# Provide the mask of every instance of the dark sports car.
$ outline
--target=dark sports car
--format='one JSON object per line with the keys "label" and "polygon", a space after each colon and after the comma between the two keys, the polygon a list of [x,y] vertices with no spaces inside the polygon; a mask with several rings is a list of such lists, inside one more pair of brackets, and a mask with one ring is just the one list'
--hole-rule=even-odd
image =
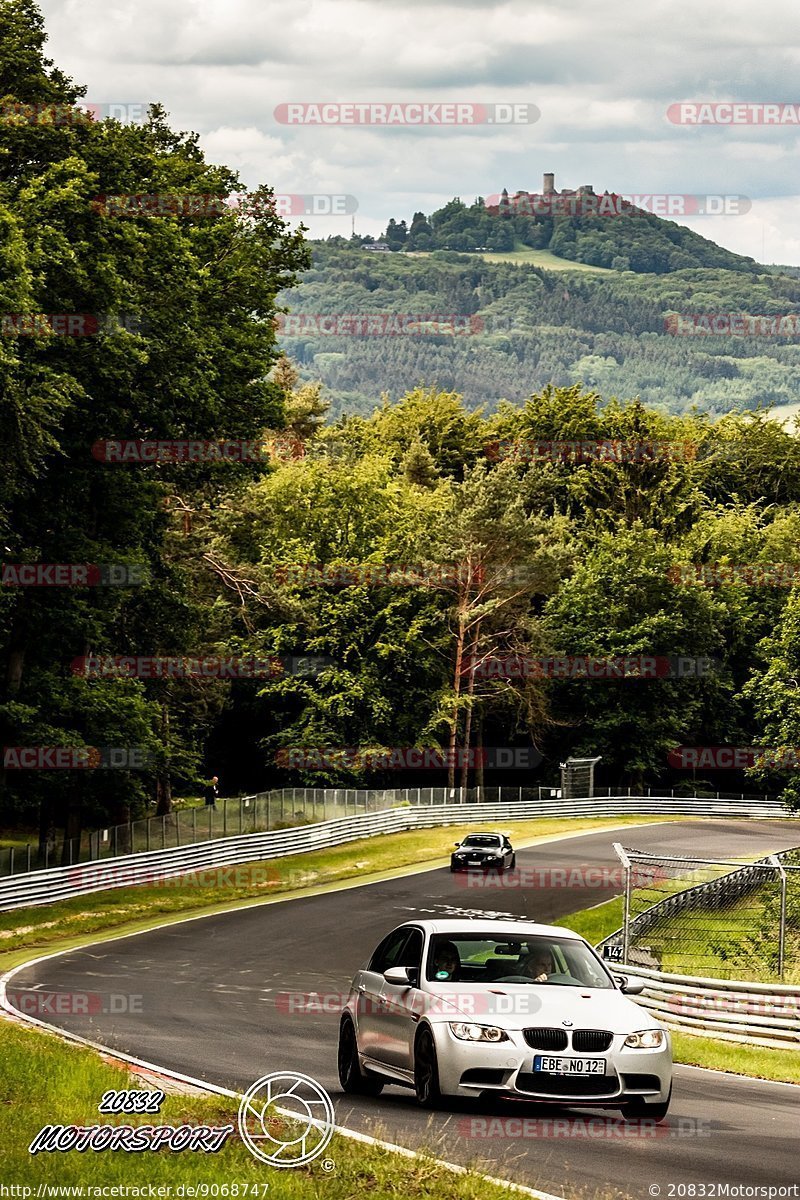
{"label": "dark sports car", "polygon": [[451,855],[450,868],[452,872],[474,869],[501,871],[515,868],[515,853],[508,837],[500,833],[474,833],[468,835],[460,842],[455,844],[455,848]]}

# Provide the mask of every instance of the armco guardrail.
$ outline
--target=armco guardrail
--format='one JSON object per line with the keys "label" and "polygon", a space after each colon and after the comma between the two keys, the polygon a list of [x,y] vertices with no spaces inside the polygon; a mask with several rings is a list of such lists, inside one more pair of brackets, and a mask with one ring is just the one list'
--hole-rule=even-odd
{"label": "armco guardrail", "polygon": [[666,973],[620,964],[618,968],[628,976],[645,982],[645,990],[635,1001],[650,1010],[656,1018],[672,1028],[699,1035],[705,1034],[716,1039],[781,1048],[800,1049],[800,989],[796,986],[700,978]]}
{"label": "armco guardrail", "polygon": [[[433,805],[546,801],[561,798],[562,791],[552,786],[502,786],[450,789],[443,787],[388,789],[312,788],[284,787],[253,795],[219,798],[214,806],[177,803],[170,813],[138,819],[58,840],[51,836],[41,844],[13,845],[0,849],[0,877],[99,860],[241,835],[381,811],[399,805]],[[703,791],[707,802],[739,803],[748,807],[776,802],[768,796]],[[593,795],[599,799],[632,796],[632,788],[593,788]],[[656,787],[637,793],[645,798],[675,796],[674,791]]]}
{"label": "armco guardrail", "polygon": [[402,807],[281,830],[224,838],[220,840],[116,857],[109,860],[37,871],[0,880],[0,911],[42,904],[119,887],[148,883],[185,873],[253,861],[277,858],[303,851],[330,847],[365,837],[453,823],[479,823],[548,817],[642,815],[737,816],[786,817],[792,815],[777,801],[719,801],[682,797],[592,797],[565,800],[560,798],[529,802],[460,804]]}

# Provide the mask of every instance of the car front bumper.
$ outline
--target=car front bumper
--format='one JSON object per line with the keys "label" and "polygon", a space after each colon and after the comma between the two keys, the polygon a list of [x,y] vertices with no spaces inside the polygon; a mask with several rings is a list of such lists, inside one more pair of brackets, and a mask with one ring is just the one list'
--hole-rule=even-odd
{"label": "car front bumper", "polygon": [[433,1026],[436,1041],[440,1088],[443,1094],[457,1096],[473,1096],[485,1091],[493,1091],[520,1099],[550,1103],[569,1103],[582,1106],[618,1106],[626,1100],[637,1097],[654,1104],[665,1102],[669,1094],[672,1076],[672,1052],[668,1033],[665,1046],[656,1050],[622,1049],[625,1035],[615,1035],[610,1049],[602,1054],[578,1054],[568,1050],[557,1056],[581,1058],[603,1058],[606,1064],[606,1075],[578,1076],[563,1076],[533,1071],[534,1056],[545,1052],[528,1047],[521,1031],[508,1031],[509,1040],[501,1043],[465,1042],[455,1038],[445,1023]]}

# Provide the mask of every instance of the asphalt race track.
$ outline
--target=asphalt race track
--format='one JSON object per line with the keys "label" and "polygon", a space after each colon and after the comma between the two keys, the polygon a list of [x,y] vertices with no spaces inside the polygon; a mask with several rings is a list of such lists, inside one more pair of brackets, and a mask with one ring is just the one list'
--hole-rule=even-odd
{"label": "asphalt race track", "polygon": [[[142,997],[135,1012],[47,1017],[51,1023],[146,1060],[242,1092],[259,1076],[278,1069],[297,1070],[317,1078],[333,1095],[339,1123],[411,1147],[424,1145],[451,1162],[484,1159],[490,1173],[558,1193],[572,1186],[590,1197],[599,1191],[636,1197],[682,1195],[669,1184],[787,1185],[797,1183],[800,1173],[800,1088],[677,1067],[672,1107],[666,1125],[634,1137],[615,1110],[564,1110],[514,1103],[488,1108],[460,1101],[431,1116],[418,1109],[411,1091],[389,1086],[379,1099],[345,1097],[336,1077],[337,997],[386,931],[414,915],[455,915],[467,911],[521,915],[545,922],[609,898],[622,889],[545,886],[525,888],[467,887],[463,877],[442,869],[315,897],[265,905],[191,921],[75,952],[24,969],[10,982],[9,991],[34,988],[46,992],[84,992]],[[570,837],[517,853],[518,868],[618,867],[611,843],[618,839],[646,850],[683,851],[701,857],[759,855],[800,844],[800,822],[709,820]],[[310,1011],[295,1011],[287,993],[318,993],[322,1002]]]}

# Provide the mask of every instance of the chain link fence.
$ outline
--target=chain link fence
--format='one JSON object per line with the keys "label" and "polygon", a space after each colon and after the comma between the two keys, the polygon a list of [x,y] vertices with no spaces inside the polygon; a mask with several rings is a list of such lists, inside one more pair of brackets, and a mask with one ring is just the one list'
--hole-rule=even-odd
{"label": "chain link fence", "polygon": [[[126,854],[183,846],[245,833],[264,832],[343,817],[369,813],[404,805],[491,804],[530,801],[548,802],[562,798],[562,788],[546,786],[498,786],[478,788],[449,788],[363,789],[289,787],[242,797],[218,798],[215,807],[177,803],[172,812],[82,833],[79,837],[52,839],[41,851],[37,843],[0,847],[0,878],[53,867],[100,860]],[[786,815],[776,799],[765,795],[697,791],[697,800],[736,801],[775,806],[776,811],[762,815]],[[594,788],[585,795],[598,798],[631,797],[633,789],[629,788]],[[648,789],[638,794],[644,799],[652,797],[685,798],[683,789]]]}
{"label": "chain link fence", "polygon": [[633,966],[670,974],[760,982],[781,981],[800,984],[800,847],[748,863],[726,860],[698,859],[691,855],[653,854],[618,845],[616,849],[625,869],[622,928],[605,941],[609,955]]}

